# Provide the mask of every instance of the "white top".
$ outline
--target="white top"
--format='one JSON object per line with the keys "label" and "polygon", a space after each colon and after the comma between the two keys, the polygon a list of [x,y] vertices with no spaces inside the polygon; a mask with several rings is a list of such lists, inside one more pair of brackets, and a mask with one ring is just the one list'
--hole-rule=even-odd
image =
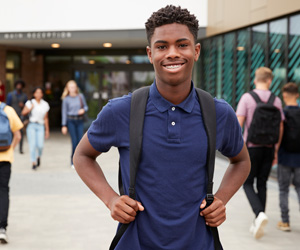
{"label": "white top", "polygon": [[49,111],[50,107],[48,103],[45,100],[41,99],[39,104],[35,99],[33,99],[26,101],[25,106],[30,109],[31,109],[32,105],[34,106],[29,115],[29,121],[35,123],[44,124],[44,118],[47,112]]}

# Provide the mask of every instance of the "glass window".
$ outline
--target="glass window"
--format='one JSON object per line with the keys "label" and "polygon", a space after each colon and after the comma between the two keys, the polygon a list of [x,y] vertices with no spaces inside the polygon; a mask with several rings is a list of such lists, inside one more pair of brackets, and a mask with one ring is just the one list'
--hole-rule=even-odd
{"label": "glass window", "polygon": [[237,107],[237,105],[241,97],[244,93],[248,91],[249,75],[248,59],[249,55],[248,56],[249,46],[249,29],[244,29],[246,30],[241,30],[237,32],[237,37],[236,58],[236,96],[235,103]]}
{"label": "glass window", "polygon": [[18,52],[7,52],[6,59],[6,94],[14,89],[14,82],[21,77],[21,54]]}
{"label": "glass window", "polygon": [[289,40],[289,44],[288,49],[289,47],[288,60],[289,60],[288,67],[288,80],[293,82],[300,83],[300,31],[299,27],[300,19],[300,15],[290,16],[290,21]]}
{"label": "glass window", "polygon": [[224,45],[223,61],[222,72],[222,78],[223,82],[222,91],[222,98],[226,100],[229,104],[233,106],[234,94],[233,90],[234,88],[234,81],[233,77],[234,73],[234,60],[235,40],[235,34],[233,33],[229,33],[224,35],[223,45]]}
{"label": "glass window", "polygon": [[155,76],[155,72],[153,71],[134,71],[132,75],[132,80],[131,91],[135,91],[134,90],[139,88],[143,86],[151,85],[153,83]]}
{"label": "glass window", "polygon": [[16,70],[20,69],[21,65],[20,64],[21,58],[20,53],[16,52],[9,52],[7,53],[6,62],[6,69]]}
{"label": "glass window", "polygon": [[149,59],[147,55],[136,55],[131,57],[131,62],[135,64],[141,64],[145,63],[150,64],[150,63]]}
{"label": "glass window", "polygon": [[209,82],[209,78],[210,60],[210,53],[209,55],[210,47],[210,39],[207,39],[202,42],[202,45],[200,57],[202,67],[202,71],[201,87],[202,88],[206,90],[208,89]]}
{"label": "glass window", "polygon": [[274,76],[271,87],[270,89],[278,96],[281,92],[281,88],[286,81],[285,52],[286,47],[287,31],[287,19],[286,18],[278,20],[270,22],[269,47],[270,49],[269,52],[269,66],[273,72],[273,76]]}
{"label": "glass window", "polygon": [[266,66],[267,50],[267,35],[268,29],[267,24],[263,24],[252,27],[252,42],[251,53],[250,84],[250,89],[254,89],[254,85],[253,83],[255,76],[255,70],[260,67],[265,66]]}
{"label": "glass window", "polygon": [[6,91],[4,92],[8,93],[12,91],[13,91],[14,87],[14,82],[19,79],[20,79],[20,74],[16,73],[6,73]]}
{"label": "glass window", "polygon": [[220,36],[216,38],[217,53],[216,64],[217,68],[216,73],[216,93],[217,98],[222,98],[222,66],[223,48],[223,43],[222,36]]}

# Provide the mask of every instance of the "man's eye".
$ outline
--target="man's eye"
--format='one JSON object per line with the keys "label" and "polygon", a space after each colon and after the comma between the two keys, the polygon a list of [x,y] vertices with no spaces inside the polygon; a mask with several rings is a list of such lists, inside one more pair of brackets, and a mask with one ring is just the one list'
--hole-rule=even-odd
{"label": "man's eye", "polygon": [[179,47],[187,47],[189,45],[185,44],[180,44]]}
{"label": "man's eye", "polygon": [[158,49],[165,49],[167,47],[164,45],[160,45],[162,46],[157,46]]}

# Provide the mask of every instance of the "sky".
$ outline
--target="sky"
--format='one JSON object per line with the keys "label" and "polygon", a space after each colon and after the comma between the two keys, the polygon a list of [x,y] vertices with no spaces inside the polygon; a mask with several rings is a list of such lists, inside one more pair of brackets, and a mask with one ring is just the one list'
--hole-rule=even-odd
{"label": "sky", "polygon": [[207,0],[174,0],[170,1],[160,0],[152,0],[148,1],[142,0],[111,0],[107,1],[97,0],[0,0],[0,32],[44,31],[64,31],[87,30],[107,30],[130,29],[143,29],[146,21],[153,12],[169,4],[186,8],[199,19],[200,27],[206,27],[207,23]]}

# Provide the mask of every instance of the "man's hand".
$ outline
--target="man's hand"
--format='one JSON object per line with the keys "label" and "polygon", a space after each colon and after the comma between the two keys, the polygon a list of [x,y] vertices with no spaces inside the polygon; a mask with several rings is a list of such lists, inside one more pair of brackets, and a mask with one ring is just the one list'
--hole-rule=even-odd
{"label": "man's hand", "polygon": [[109,208],[111,212],[111,217],[115,220],[121,222],[119,223],[127,224],[135,220],[135,216],[136,216],[138,211],[142,211],[145,209],[144,208],[141,203],[137,201],[130,198],[130,197],[126,195],[121,195],[123,196],[118,196],[114,198],[111,202],[109,206]]}
{"label": "man's hand", "polygon": [[[200,212],[200,215],[204,217],[207,225],[211,227],[217,227],[223,223],[226,219],[226,208],[222,201],[215,196],[214,195],[214,200],[212,204],[211,205]],[[206,205],[206,200],[204,199],[201,204],[199,209],[203,209]]]}

